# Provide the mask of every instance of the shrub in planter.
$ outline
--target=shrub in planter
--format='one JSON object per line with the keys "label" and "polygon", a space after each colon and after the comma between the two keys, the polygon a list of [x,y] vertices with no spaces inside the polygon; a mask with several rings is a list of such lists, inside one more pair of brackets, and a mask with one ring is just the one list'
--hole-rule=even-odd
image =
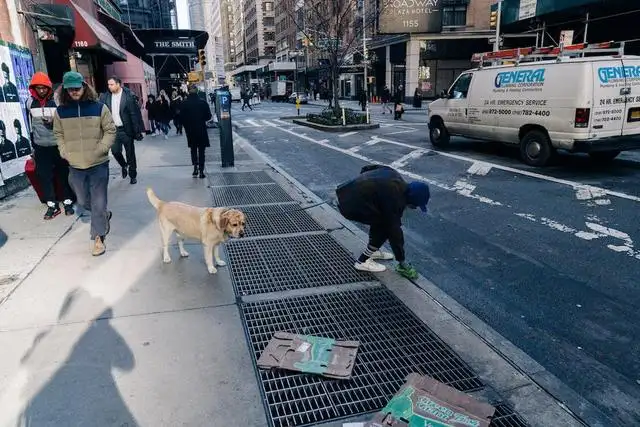
{"label": "shrub in planter", "polygon": [[[314,113],[307,114],[307,120],[312,123],[314,123],[331,126],[342,126],[342,110],[336,111],[332,109],[327,109],[318,114],[312,114]],[[345,109],[345,120],[347,125],[356,124],[366,124],[366,115],[356,112],[352,109]]]}

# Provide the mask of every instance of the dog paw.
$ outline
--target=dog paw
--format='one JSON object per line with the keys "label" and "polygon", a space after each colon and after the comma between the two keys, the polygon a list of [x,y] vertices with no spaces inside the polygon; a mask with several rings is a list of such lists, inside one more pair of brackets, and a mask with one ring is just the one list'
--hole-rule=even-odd
{"label": "dog paw", "polygon": [[223,267],[227,265],[227,263],[225,261],[221,260],[216,260],[216,265],[220,267]]}
{"label": "dog paw", "polygon": [[180,252],[180,256],[183,257],[188,257],[190,254],[188,252],[184,251],[182,252]]}
{"label": "dog paw", "polygon": [[171,263],[171,261],[172,261],[170,257],[163,257],[163,262],[169,264],[167,263]]}
{"label": "dog paw", "polygon": [[217,269],[215,267],[211,266],[212,267],[208,267],[208,272],[211,274],[215,274],[217,273]]}

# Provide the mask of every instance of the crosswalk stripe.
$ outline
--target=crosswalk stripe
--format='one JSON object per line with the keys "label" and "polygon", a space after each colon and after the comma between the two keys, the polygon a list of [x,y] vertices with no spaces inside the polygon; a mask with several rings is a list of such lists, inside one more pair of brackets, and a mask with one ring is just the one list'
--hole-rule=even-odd
{"label": "crosswalk stripe", "polygon": [[261,120],[264,124],[264,125],[272,127],[277,127],[276,124],[275,124],[268,120]]}
{"label": "crosswalk stripe", "polygon": [[250,119],[245,119],[244,121],[250,125],[250,126],[255,127],[261,127],[261,125],[255,121]]}

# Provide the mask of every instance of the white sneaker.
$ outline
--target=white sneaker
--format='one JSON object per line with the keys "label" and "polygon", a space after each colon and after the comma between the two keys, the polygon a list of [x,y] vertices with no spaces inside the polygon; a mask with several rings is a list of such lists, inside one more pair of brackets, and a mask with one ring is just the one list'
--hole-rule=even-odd
{"label": "white sneaker", "polygon": [[392,253],[381,251],[377,251],[372,254],[370,258],[374,260],[390,260],[394,259],[394,257]]}
{"label": "white sneaker", "polygon": [[164,136],[165,141],[166,140],[168,139],[168,135],[166,133]]}
{"label": "white sneaker", "polygon": [[366,262],[362,263],[356,262],[354,266],[356,270],[377,273],[382,272],[386,270],[385,266],[376,262],[369,258]]}

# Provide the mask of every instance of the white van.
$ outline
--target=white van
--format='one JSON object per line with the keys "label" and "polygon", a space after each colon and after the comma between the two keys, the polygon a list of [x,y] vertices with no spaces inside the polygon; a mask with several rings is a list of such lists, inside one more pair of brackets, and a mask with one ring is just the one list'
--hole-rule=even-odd
{"label": "white van", "polygon": [[556,59],[476,68],[462,73],[447,92],[441,93],[441,98],[431,103],[428,108],[430,139],[433,146],[442,147],[447,146],[452,135],[519,145],[522,160],[529,165],[544,166],[551,160],[557,149],[588,153],[594,158],[604,160],[614,159],[621,151],[640,148],[640,56],[605,56],[568,58],[561,55]]}

